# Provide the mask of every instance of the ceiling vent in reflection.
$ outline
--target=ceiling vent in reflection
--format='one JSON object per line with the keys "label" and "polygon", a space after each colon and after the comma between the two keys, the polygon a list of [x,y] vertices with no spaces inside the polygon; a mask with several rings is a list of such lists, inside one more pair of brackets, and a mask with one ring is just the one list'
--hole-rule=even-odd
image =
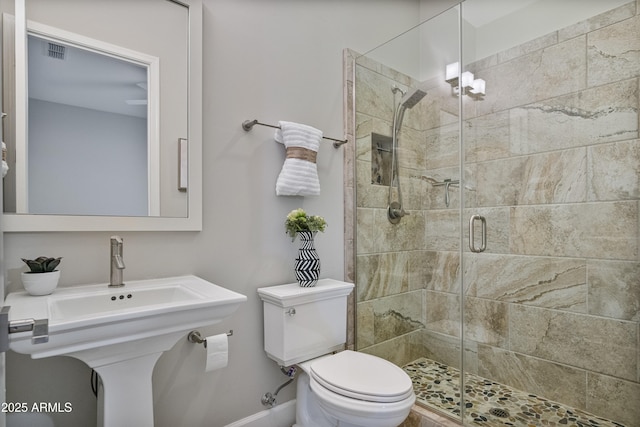
{"label": "ceiling vent in reflection", "polygon": [[65,60],[66,48],[66,46],[51,42],[48,42],[47,45],[48,45],[47,50],[47,56],[51,58],[62,60]]}

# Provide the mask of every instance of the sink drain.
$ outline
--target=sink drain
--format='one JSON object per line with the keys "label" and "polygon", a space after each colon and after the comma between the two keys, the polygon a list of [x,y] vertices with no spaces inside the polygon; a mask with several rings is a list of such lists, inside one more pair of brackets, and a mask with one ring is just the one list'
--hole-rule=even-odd
{"label": "sink drain", "polygon": [[493,408],[489,410],[489,412],[490,414],[501,418],[508,418],[510,414],[509,413],[508,411],[500,408]]}

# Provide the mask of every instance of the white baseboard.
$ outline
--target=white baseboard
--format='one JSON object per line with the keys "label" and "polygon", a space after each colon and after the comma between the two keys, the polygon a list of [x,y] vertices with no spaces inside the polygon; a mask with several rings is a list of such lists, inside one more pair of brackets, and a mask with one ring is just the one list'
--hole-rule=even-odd
{"label": "white baseboard", "polygon": [[294,399],[278,405],[273,408],[259,412],[250,416],[227,425],[226,427],[291,427],[295,422],[296,400]]}

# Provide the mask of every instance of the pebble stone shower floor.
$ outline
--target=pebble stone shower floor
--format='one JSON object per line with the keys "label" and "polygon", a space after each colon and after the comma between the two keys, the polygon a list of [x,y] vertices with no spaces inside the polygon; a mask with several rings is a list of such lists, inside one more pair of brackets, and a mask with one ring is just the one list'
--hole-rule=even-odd
{"label": "pebble stone shower floor", "polygon": [[[484,427],[500,427],[504,426],[525,427],[557,426],[562,427],[625,427],[621,424],[607,420],[577,409],[528,393],[516,390],[476,375],[467,374],[465,384],[466,400],[465,420],[469,425]],[[459,402],[460,394],[460,375],[458,370],[426,358],[421,358],[403,367],[411,378],[418,402],[452,415],[458,418],[460,414]]]}

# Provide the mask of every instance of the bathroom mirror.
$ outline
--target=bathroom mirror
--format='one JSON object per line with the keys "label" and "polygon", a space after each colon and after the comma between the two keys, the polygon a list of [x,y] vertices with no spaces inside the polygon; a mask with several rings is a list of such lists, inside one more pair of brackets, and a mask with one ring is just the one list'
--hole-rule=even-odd
{"label": "bathroom mirror", "polygon": [[4,181],[5,199],[4,227],[6,231],[201,230],[201,80],[202,0],[131,0],[123,3],[104,0],[15,0],[14,10],[3,10],[3,64],[10,60],[9,49],[15,58],[15,76],[3,77],[3,108],[8,114],[4,123],[4,140],[7,144],[10,171]]}

